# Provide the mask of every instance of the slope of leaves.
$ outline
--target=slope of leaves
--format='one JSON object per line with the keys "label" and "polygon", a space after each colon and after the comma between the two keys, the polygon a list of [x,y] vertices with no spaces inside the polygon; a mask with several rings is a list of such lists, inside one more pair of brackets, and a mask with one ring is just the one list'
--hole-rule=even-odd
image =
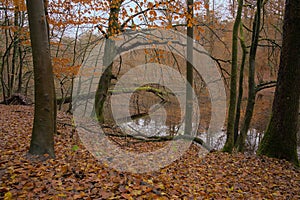
{"label": "slope of leaves", "polygon": [[56,159],[44,159],[47,155],[43,157],[30,156],[28,153],[33,117],[33,108],[29,106],[0,106],[0,136],[1,140],[0,147],[0,199],[123,199],[254,199],[300,199],[300,171],[287,162],[263,157],[247,156],[240,154],[231,155],[218,152],[211,153],[201,158],[198,153],[199,149],[195,144],[177,161],[159,171],[145,174],[135,174],[118,172],[96,161],[80,142],[71,126],[71,117],[62,113],[58,114],[58,133],[55,137],[56,144],[55,148],[56,154]]}

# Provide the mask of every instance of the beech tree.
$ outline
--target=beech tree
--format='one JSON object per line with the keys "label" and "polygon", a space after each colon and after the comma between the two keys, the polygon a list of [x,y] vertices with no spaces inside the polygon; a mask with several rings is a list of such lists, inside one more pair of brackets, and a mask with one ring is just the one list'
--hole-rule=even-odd
{"label": "beech tree", "polygon": [[34,119],[32,135],[29,152],[32,154],[42,155],[48,153],[51,157],[55,157],[54,150],[54,139],[53,137],[56,130],[56,115],[54,81],[51,61],[49,39],[47,21],[45,10],[45,6],[43,0],[26,0],[27,6],[31,40],[34,72],[35,94]]}
{"label": "beech tree", "polygon": [[272,109],[272,114],[270,122],[258,150],[258,154],[287,160],[299,165],[297,154],[297,148],[296,139],[298,119],[300,87],[300,36],[299,38],[300,30],[300,17],[299,13],[300,7],[300,0],[286,0],[285,7],[285,12],[283,30],[283,40],[280,60],[277,84]]}

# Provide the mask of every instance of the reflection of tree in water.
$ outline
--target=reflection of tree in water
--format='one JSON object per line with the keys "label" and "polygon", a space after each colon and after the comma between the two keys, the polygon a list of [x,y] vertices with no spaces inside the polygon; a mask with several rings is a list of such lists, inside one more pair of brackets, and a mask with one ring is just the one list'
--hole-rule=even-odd
{"label": "reflection of tree in water", "polygon": [[173,135],[178,132],[178,127],[180,127],[182,122],[181,121],[181,114],[180,105],[178,100],[174,94],[167,88],[161,85],[157,84],[149,84],[141,87],[150,87],[158,90],[160,93],[155,93],[150,91],[144,90],[135,91],[131,97],[130,104],[130,116],[141,116],[134,120],[136,125],[143,126],[150,126],[148,125],[154,126],[158,128],[162,126],[167,127],[169,134]]}

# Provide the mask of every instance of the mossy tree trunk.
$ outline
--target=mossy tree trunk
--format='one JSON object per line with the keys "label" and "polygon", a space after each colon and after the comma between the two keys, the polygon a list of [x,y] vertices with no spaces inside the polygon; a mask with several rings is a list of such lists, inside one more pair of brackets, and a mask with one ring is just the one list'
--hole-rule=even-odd
{"label": "mossy tree trunk", "polygon": [[27,0],[28,17],[29,21],[31,43],[32,47],[33,62],[34,68],[35,97],[35,107],[33,128],[30,146],[29,153],[39,155],[48,154],[52,157],[55,157],[54,148],[54,134],[56,130],[56,117],[54,84],[54,80],[51,61],[48,30],[47,25],[47,21],[45,13],[43,0]]}
{"label": "mossy tree trunk", "polygon": [[239,127],[241,110],[241,106],[243,94],[243,87],[244,75],[244,71],[247,53],[247,49],[244,38],[243,27],[243,23],[240,23],[240,42],[242,49],[242,61],[240,69],[239,79],[238,92],[238,97],[237,101],[236,112],[234,128],[234,142],[236,145],[237,138],[238,140],[239,131]]}
{"label": "mossy tree trunk", "polygon": [[230,96],[228,112],[227,123],[227,135],[225,144],[223,148],[223,151],[228,152],[232,152],[234,145],[234,127],[236,110],[237,88],[237,72],[238,64],[237,66],[238,50],[238,37],[239,27],[241,22],[241,18],[243,7],[243,0],[238,0],[238,9],[233,29],[232,38],[232,62],[231,67],[230,88]]}
{"label": "mossy tree trunk", "polygon": [[256,54],[258,45],[258,41],[260,32],[261,17],[261,13],[263,6],[263,0],[257,0],[257,8],[254,19],[253,23],[252,32],[252,36],[250,52],[249,57],[249,64],[248,85],[248,97],[245,116],[244,119],[240,133],[236,142],[236,147],[239,152],[243,152],[244,151],[246,136],[247,138],[247,133],[249,129],[251,120],[252,119],[255,101],[256,92],[255,77],[255,68]]}
{"label": "mossy tree trunk", "polygon": [[258,154],[281,159],[285,159],[299,165],[297,154],[296,136],[297,132],[298,114],[299,109],[300,81],[300,17],[299,13],[300,9],[300,0],[286,0],[283,30],[283,40],[280,61],[277,83],[272,109],[272,114],[270,122],[261,143],[259,144]]}
{"label": "mossy tree trunk", "polygon": [[115,55],[115,44],[114,40],[110,39],[110,37],[120,32],[119,16],[120,8],[123,2],[123,0],[118,0],[116,1],[111,1],[110,6],[110,14],[108,24],[109,25],[106,36],[106,40],[104,52],[103,65],[105,69],[99,81],[98,86],[96,93],[95,100],[95,111],[97,118],[100,123],[104,123],[104,104],[107,98],[109,88],[111,84],[112,76],[113,59]]}

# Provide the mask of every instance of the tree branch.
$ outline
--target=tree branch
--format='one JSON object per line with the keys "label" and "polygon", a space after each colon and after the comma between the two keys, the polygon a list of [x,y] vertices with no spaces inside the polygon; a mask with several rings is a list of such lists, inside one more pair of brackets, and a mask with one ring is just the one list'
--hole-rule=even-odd
{"label": "tree branch", "polygon": [[269,81],[267,82],[261,83],[256,86],[255,91],[256,93],[264,89],[275,87],[277,83],[276,81]]}

